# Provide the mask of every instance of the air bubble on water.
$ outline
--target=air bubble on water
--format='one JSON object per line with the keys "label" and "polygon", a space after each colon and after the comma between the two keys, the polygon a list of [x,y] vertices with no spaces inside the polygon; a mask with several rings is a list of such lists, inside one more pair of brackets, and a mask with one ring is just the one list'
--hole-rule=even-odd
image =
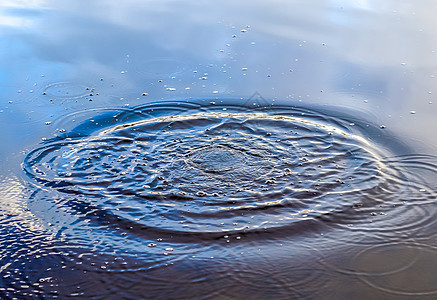
{"label": "air bubble on water", "polygon": [[59,129],[59,132],[62,133],[66,132],[66,130],[64,129]]}
{"label": "air bubble on water", "polygon": [[148,247],[155,247],[158,246],[154,243],[150,243],[149,242]]}
{"label": "air bubble on water", "polygon": [[243,66],[242,71],[247,71],[249,69],[246,67],[244,67]]}
{"label": "air bubble on water", "polygon": [[168,91],[176,91],[176,88],[171,88],[169,87],[165,89]]}
{"label": "air bubble on water", "polygon": [[165,251],[169,251],[170,252],[174,250],[175,249],[168,247],[170,248],[165,248]]}
{"label": "air bubble on water", "polygon": [[143,95],[141,96],[147,96],[149,94],[145,92],[141,94]]}
{"label": "air bubble on water", "polygon": [[207,195],[207,193],[203,191],[198,191],[196,194],[196,196],[203,197]]}
{"label": "air bubble on water", "polygon": [[53,122],[48,121],[44,123],[46,124],[44,125],[49,125]]}
{"label": "air bubble on water", "polygon": [[220,91],[214,91],[211,93],[216,94],[220,93],[218,92]]}
{"label": "air bubble on water", "polygon": [[406,62],[402,62],[401,65],[404,66],[406,65]]}
{"label": "air bubble on water", "polygon": [[385,129],[387,127],[385,125],[381,125],[380,127],[381,129]]}
{"label": "air bubble on water", "polygon": [[412,110],[411,109],[410,114],[416,114],[416,111]]}

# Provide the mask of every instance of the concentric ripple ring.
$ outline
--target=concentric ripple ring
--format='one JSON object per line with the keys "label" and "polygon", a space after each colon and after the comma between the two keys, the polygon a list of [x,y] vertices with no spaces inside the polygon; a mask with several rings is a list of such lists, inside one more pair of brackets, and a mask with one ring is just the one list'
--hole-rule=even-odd
{"label": "concentric ripple ring", "polygon": [[[190,102],[161,102],[103,114],[83,123],[60,136],[45,142],[27,155],[23,165],[26,173],[37,182],[61,195],[72,196],[80,195],[82,200],[119,222],[124,222],[145,228],[148,235],[157,235],[217,237],[225,234],[279,231],[309,222],[315,224],[331,219],[355,207],[370,216],[367,210],[383,203],[389,210],[401,202],[398,197],[406,187],[403,172],[383,162],[394,153],[371,141],[363,132],[382,130],[376,127],[357,123],[351,125],[349,119],[298,106],[250,106],[228,103],[214,104],[201,100]],[[363,215],[356,214],[347,221],[359,223]],[[382,193],[387,196],[377,198]]]}

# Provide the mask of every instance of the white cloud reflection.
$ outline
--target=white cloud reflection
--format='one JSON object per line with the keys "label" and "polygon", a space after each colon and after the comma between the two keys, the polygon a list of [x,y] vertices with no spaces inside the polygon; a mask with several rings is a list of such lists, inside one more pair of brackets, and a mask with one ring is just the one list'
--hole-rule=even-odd
{"label": "white cloud reflection", "polygon": [[5,0],[0,3],[0,27],[9,27],[30,28],[35,25],[36,16],[40,15],[41,11],[46,8],[47,0]]}

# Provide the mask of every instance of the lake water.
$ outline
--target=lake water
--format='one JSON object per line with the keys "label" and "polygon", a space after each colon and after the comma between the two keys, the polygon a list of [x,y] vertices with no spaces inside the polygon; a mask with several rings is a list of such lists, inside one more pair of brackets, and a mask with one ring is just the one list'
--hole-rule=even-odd
{"label": "lake water", "polygon": [[273,1],[267,4],[256,1],[103,1],[5,0],[0,5],[0,299],[410,299],[435,299],[437,295],[437,107],[437,36],[435,32],[437,9],[436,1]]}

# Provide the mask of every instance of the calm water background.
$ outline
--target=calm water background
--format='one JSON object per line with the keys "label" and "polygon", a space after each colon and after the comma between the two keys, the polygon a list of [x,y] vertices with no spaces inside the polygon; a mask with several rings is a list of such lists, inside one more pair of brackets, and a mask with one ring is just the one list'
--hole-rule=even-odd
{"label": "calm water background", "polygon": [[[433,1],[271,1],[267,3],[252,1],[93,1],[5,0],[0,5],[0,298],[32,299],[36,298],[137,299],[163,298],[252,299],[433,299],[437,296],[436,151],[437,4]],[[139,168],[138,155],[151,164]],[[179,139],[187,139],[187,146],[175,146]]]}

